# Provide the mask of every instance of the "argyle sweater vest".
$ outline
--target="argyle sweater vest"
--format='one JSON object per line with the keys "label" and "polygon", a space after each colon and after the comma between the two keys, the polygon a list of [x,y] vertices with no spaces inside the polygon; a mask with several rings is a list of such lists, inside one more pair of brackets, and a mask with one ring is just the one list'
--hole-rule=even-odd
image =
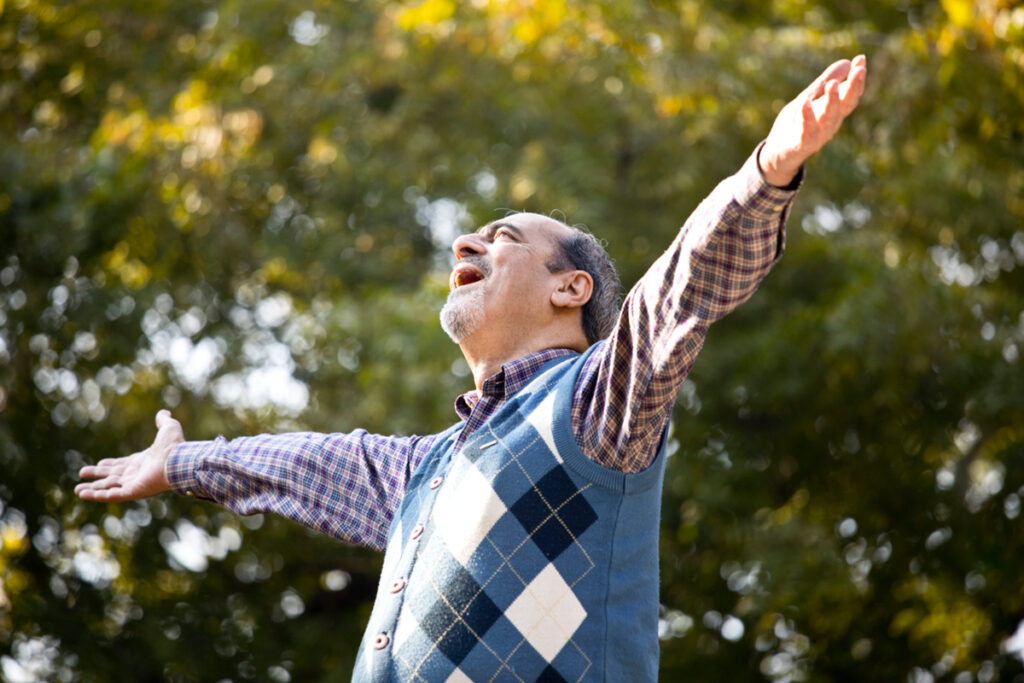
{"label": "argyle sweater vest", "polygon": [[447,430],[410,479],[405,497],[391,525],[378,594],[352,677],[357,681],[655,681],[658,661],[658,528],[664,464],[664,437],[656,462],[644,472],[629,475],[602,467],[585,457],[573,438],[570,411],[575,380],[586,356],[558,358],[545,366],[455,453],[454,445],[462,424]]}

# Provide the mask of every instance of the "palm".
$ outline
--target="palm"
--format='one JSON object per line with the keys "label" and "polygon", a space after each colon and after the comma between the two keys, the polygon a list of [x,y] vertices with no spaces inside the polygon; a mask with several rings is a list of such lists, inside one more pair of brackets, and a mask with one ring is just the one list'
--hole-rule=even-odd
{"label": "palm", "polygon": [[164,492],[170,488],[165,471],[166,461],[173,447],[184,441],[181,425],[166,411],[161,411],[156,418],[158,432],[153,444],[149,448],[125,457],[104,459],[95,465],[82,468],[79,475],[84,479],[94,480],[77,485],[75,493],[84,500],[104,502],[120,502],[140,499]]}
{"label": "palm", "polygon": [[762,150],[760,160],[762,168],[768,181],[777,185],[787,185],[805,161],[824,146],[838,131],[843,121],[856,107],[863,92],[866,75],[866,61],[862,56],[851,61],[841,60],[831,65],[797,97],[783,108],[776,119]]}

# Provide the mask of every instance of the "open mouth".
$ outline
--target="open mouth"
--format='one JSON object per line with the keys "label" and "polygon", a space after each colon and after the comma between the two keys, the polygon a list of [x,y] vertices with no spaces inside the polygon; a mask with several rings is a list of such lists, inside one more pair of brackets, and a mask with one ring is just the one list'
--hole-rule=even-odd
{"label": "open mouth", "polygon": [[454,290],[460,287],[475,283],[484,279],[484,273],[478,268],[470,264],[464,263],[458,265],[453,271],[450,280],[450,289]]}

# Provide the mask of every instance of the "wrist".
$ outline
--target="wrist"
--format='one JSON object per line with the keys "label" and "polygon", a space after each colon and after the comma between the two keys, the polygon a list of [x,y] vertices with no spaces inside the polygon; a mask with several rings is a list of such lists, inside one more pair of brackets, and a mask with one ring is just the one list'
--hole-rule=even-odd
{"label": "wrist", "polygon": [[786,163],[779,160],[779,155],[770,151],[764,152],[768,146],[767,141],[758,148],[756,157],[757,165],[763,179],[768,184],[781,189],[794,189],[799,185],[798,181],[801,175],[803,163]]}
{"label": "wrist", "polygon": [[162,477],[159,483],[163,492],[171,491],[172,487],[168,471],[168,464],[169,458],[165,458],[161,471]]}

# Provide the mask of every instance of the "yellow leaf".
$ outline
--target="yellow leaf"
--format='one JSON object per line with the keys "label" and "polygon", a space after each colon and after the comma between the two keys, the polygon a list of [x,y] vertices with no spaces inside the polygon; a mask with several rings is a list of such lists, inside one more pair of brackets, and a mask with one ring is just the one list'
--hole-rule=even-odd
{"label": "yellow leaf", "polygon": [[9,526],[5,525],[0,535],[0,545],[6,553],[14,555],[22,553],[27,546],[27,541],[23,529],[13,526]]}
{"label": "yellow leaf", "polygon": [[684,104],[683,98],[677,95],[663,95],[658,98],[656,105],[656,109],[659,115],[666,118],[674,117],[682,111]]}
{"label": "yellow leaf", "polygon": [[973,20],[972,4],[971,0],[942,0],[941,3],[951,22],[955,26],[961,28],[968,28],[972,26]]}
{"label": "yellow leaf", "polygon": [[332,163],[338,157],[338,151],[336,146],[328,139],[321,137],[316,137],[311,140],[307,152],[307,156],[313,163],[325,165]]}
{"label": "yellow leaf", "polygon": [[426,0],[418,5],[404,9],[398,14],[397,21],[399,27],[406,31],[410,31],[420,27],[427,27],[438,24],[454,16],[456,5],[452,0]]}
{"label": "yellow leaf", "polygon": [[523,43],[529,45],[536,41],[541,36],[541,29],[538,23],[531,19],[526,19],[519,22],[517,22],[513,30],[513,36]]}

